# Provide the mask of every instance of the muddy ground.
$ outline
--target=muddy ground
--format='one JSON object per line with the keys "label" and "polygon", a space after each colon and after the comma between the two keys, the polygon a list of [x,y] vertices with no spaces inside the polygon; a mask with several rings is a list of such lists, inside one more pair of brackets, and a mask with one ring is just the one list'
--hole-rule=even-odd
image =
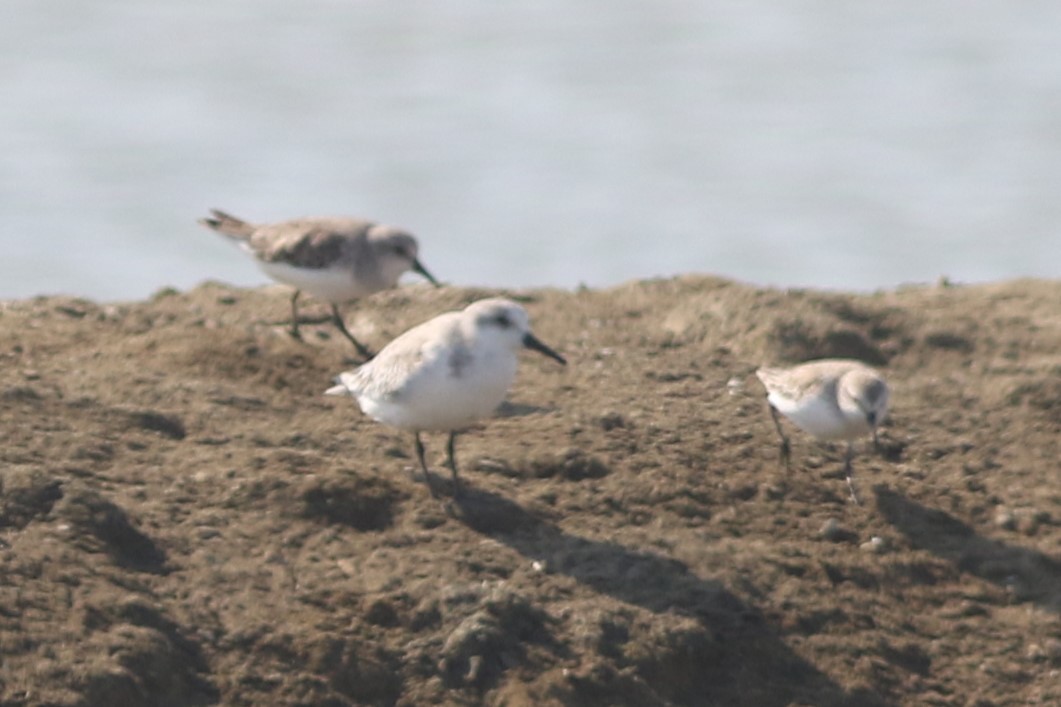
{"label": "muddy ground", "polygon": [[[1061,704],[1061,282],[1019,281],[978,286],[928,285],[866,295],[760,289],[716,278],[690,276],[601,290],[520,292],[539,337],[568,356],[568,368],[528,352],[502,415],[461,437],[457,447],[467,494],[460,503],[436,500],[409,473],[416,462],[409,437],[364,418],[351,399],[323,397],[333,375],[352,364],[353,349],[324,322],[325,307],[307,303],[304,342],[291,339],[280,324],[288,312],[288,292],[207,284],[186,293],[164,291],[146,302],[103,305],[64,297],[8,302],[0,310],[0,705],[52,705],[1014,705]],[[866,447],[854,462],[864,505],[852,504],[840,471],[842,451],[794,434],[793,468],[785,472],[754,367],[828,356],[856,357],[881,366],[895,388],[879,454]],[[346,310],[352,330],[375,349],[420,320],[494,292],[412,286],[373,297]],[[444,435],[427,436],[429,457],[445,490]]]}

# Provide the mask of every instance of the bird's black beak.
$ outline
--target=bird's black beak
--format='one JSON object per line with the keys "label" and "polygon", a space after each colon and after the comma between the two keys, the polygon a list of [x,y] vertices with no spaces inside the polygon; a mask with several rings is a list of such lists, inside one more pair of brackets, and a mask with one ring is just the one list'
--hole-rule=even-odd
{"label": "bird's black beak", "polygon": [[525,347],[539,352],[557,361],[561,364],[566,365],[566,361],[562,356],[535,337],[532,333],[528,332],[523,337],[522,342]]}
{"label": "bird's black beak", "polygon": [[879,439],[877,423],[878,423],[878,417],[875,411],[867,412],[867,421],[872,430],[872,438],[874,449],[880,453],[881,450]]}
{"label": "bird's black beak", "polygon": [[440,283],[431,275],[418,259],[414,258],[412,262],[412,271],[413,271],[423,276],[436,287],[441,287]]}

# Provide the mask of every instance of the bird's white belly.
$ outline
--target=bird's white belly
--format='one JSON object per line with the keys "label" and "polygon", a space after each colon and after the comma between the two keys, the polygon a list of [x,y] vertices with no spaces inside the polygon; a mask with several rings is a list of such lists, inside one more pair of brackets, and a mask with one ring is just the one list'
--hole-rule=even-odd
{"label": "bird's white belly", "polygon": [[504,399],[515,375],[515,361],[510,365],[503,361],[483,362],[456,375],[450,367],[441,365],[425,372],[410,389],[393,400],[380,400],[360,395],[358,402],[363,412],[379,422],[401,428],[424,431],[461,429],[480,419],[491,415]]}
{"label": "bird's white belly", "polygon": [[349,268],[325,268],[315,269],[295,267],[285,263],[259,261],[260,268],[268,275],[276,280],[292,286],[319,299],[332,303],[341,303],[370,294],[354,277]]}
{"label": "bird's white belly", "polygon": [[811,397],[798,401],[771,393],[767,399],[776,409],[799,428],[817,438],[825,440],[854,438],[868,432],[870,428],[864,417],[859,414],[846,414],[831,400],[819,396]]}

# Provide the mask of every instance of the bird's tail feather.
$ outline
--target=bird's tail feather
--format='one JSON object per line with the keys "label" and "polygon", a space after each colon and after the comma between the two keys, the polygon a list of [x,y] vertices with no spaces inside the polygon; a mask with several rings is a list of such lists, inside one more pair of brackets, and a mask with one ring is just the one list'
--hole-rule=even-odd
{"label": "bird's tail feather", "polygon": [[348,371],[340,374],[333,379],[336,384],[325,391],[324,395],[353,395],[354,371]]}
{"label": "bird's tail feather", "polygon": [[212,217],[200,219],[199,223],[206,226],[227,237],[240,241],[248,239],[254,233],[254,226],[238,218],[216,209],[211,209]]}

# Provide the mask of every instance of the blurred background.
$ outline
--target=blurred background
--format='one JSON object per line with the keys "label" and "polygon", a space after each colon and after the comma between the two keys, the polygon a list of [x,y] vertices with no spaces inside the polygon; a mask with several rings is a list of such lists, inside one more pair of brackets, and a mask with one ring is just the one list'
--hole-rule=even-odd
{"label": "blurred background", "polygon": [[482,0],[413,1],[273,0],[5,0],[0,38],[0,298],[62,292],[105,300],[141,298],[164,286],[188,288],[207,278],[250,286],[268,281],[240,251],[194,222],[215,206],[254,222],[332,213],[359,215],[405,227],[420,237],[423,262],[445,282],[490,286],[605,286],[632,279],[704,271],[758,284],[867,290],[946,277],[960,282],[1061,275],[1061,4],[1053,0],[900,0],[861,4],[835,0],[543,0],[519,4]]}

